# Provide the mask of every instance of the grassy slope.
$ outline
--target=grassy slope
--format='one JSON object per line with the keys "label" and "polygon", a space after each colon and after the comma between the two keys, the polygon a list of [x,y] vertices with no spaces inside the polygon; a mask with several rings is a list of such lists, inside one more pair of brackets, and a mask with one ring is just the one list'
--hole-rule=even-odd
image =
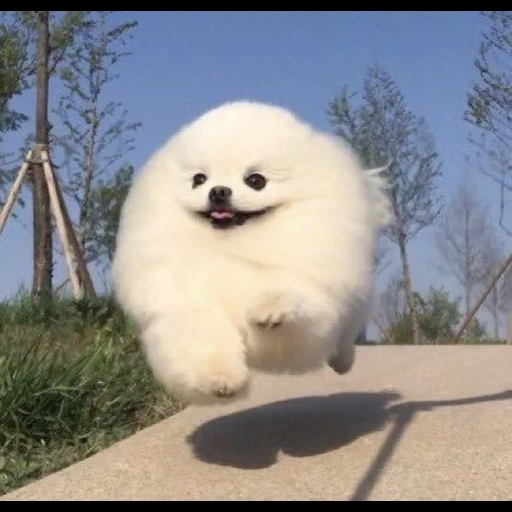
{"label": "grassy slope", "polygon": [[163,394],[155,382],[138,345],[133,327],[109,299],[77,303],[62,301],[53,305],[32,306],[29,299],[23,297],[13,302],[0,305],[0,495],[93,454],[119,440],[180,410],[183,406]]}

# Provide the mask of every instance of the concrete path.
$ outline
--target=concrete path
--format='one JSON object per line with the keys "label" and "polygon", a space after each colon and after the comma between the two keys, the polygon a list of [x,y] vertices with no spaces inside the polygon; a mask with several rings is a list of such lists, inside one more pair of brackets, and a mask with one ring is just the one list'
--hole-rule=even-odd
{"label": "concrete path", "polygon": [[84,461],[3,497],[3,500],[380,500],[512,500],[512,346],[425,347],[358,347],[357,363],[349,375],[340,378],[328,369],[306,377],[257,377],[250,401],[210,408],[190,408]]}

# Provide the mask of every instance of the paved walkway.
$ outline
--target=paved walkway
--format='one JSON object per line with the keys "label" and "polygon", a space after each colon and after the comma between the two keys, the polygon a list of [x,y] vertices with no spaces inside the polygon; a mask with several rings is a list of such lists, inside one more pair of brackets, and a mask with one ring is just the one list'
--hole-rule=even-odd
{"label": "paved walkway", "polygon": [[512,346],[454,346],[449,347],[359,347],[357,364],[349,375],[340,378],[328,369],[306,377],[258,377],[250,401],[211,408],[190,408],[84,461],[3,497],[9,500],[512,500]]}

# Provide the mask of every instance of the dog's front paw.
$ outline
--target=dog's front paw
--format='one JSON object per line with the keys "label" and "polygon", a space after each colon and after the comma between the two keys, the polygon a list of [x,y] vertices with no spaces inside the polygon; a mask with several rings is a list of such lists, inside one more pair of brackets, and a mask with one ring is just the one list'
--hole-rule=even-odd
{"label": "dog's front paw", "polygon": [[208,395],[221,399],[233,398],[236,395],[245,395],[249,384],[249,373],[245,364],[217,354],[206,358],[197,369],[197,379],[196,384],[197,388],[202,394],[204,399],[208,401]]}
{"label": "dog's front paw", "polygon": [[260,328],[267,329],[273,329],[285,323],[290,323],[296,321],[300,315],[300,303],[291,296],[284,293],[274,292],[261,295],[250,312],[250,321]]}

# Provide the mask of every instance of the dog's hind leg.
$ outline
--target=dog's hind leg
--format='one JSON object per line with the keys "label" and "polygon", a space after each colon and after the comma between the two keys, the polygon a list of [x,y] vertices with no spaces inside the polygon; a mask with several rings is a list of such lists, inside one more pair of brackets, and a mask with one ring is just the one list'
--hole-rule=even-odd
{"label": "dog's hind leg", "polygon": [[348,320],[341,330],[334,352],[331,356],[328,361],[329,366],[337,373],[341,375],[348,373],[354,365],[356,353],[356,341],[363,335],[367,317],[366,308],[365,308]]}

